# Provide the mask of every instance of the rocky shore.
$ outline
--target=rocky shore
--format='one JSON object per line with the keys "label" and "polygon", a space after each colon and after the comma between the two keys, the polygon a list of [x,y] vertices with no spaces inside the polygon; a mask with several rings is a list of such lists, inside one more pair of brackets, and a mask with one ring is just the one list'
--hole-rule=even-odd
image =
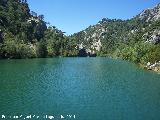
{"label": "rocky shore", "polygon": [[148,70],[152,70],[156,72],[159,72],[160,74],[160,61],[158,62],[156,62],[153,64],[149,62],[147,63],[146,67]]}

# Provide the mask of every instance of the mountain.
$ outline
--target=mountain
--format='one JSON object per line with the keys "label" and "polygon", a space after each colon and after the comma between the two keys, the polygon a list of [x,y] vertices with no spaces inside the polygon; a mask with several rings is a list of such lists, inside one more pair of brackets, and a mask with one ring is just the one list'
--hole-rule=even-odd
{"label": "mountain", "polygon": [[160,61],[160,8],[160,4],[151,9],[148,9],[141,12],[141,13],[134,17],[128,20],[112,19],[104,18],[95,25],[91,26],[73,35],[77,40],[79,49],[81,49],[85,50],[87,54],[95,54],[99,56],[109,56],[118,57],[138,63],[143,63],[150,62],[154,63],[155,62]]}
{"label": "mountain", "polygon": [[105,18],[98,22],[96,25],[90,26],[86,29],[77,33],[74,34],[74,35],[79,41],[79,47],[80,49],[85,48],[86,50],[86,52],[96,53],[101,51],[113,49],[117,47],[115,44],[120,43],[118,42],[126,43],[130,41],[132,40],[130,39],[136,39],[137,34],[142,34],[137,36],[141,37],[139,39],[139,41],[143,39],[149,42],[158,43],[160,42],[160,30],[158,24],[159,26],[160,16],[160,4],[157,5],[157,6],[152,9],[149,9],[145,10],[141,13],[135,17],[129,20],[123,20],[109,19]]}

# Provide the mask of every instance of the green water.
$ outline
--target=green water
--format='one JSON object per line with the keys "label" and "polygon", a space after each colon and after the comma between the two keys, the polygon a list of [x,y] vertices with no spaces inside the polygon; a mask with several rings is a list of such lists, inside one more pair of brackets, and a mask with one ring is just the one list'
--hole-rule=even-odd
{"label": "green water", "polygon": [[135,65],[125,61],[109,59],[107,58],[52,58],[48,59],[40,59],[18,60],[0,60],[0,120],[2,115],[8,116],[19,115],[23,115],[22,119],[26,115],[38,115],[40,116],[39,120],[45,119],[41,116],[48,115],[54,115],[56,120],[60,120],[60,115],[62,115],[68,120],[73,120],[73,117],[70,119],[66,117],[68,114],[76,116],[75,120],[160,120],[160,75],[156,74],[156,73],[140,69]]}

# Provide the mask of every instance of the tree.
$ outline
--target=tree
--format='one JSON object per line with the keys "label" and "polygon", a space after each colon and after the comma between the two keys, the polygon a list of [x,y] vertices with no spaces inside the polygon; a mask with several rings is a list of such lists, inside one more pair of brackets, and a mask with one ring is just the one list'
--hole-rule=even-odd
{"label": "tree", "polygon": [[37,57],[38,57],[42,58],[47,57],[47,49],[45,41],[42,40],[37,43],[36,54],[37,52]]}

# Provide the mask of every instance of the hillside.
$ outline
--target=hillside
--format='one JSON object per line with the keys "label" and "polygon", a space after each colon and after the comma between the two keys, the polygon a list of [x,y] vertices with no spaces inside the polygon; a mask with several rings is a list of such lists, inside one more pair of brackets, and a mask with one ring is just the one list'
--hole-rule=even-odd
{"label": "hillside", "polygon": [[[129,42],[133,39],[138,39],[134,37],[138,35],[140,40],[139,41],[143,40],[141,39],[148,41],[148,42],[159,43],[159,31],[160,11],[160,4],[158,4],[155,8],[151,9],[144,10],[144,11],[135,17],[129,20],[121,20],[111,19],[105,18],[98,22],[96,25],[90,26],[86,29],[77,33],[76,33],[72,36],[76,36],[76,37],[79,41],[79,47],[82,48],[86,48],[87,52],[93,52],[93,53],[101,51],[101,49],[100,48],[104,49],[102,51],[103,51],[108,48],[113,48],[113,47],[109,45],[117,44],[117,42],[125,42],[123,43]],[[106,47],[108,47],[107,48],[103,48]]]}
{"label": "hillside", "polygon": [[30,10],[28,6],[27,0],[0,0],[0,58],[28,58],[43,57],[64,56],[73,56],[78,53],[75,53],[77,52],[71,49],[75,48],[74,40],[72,43],[73,39],[69,39],[69,37],[65,36],[63,32],[55,27],[54,26],[50,26],[44,21],[44,17],[43,15],[39,15],[36,13]]}
{"label": "hillside", "polygon": [[94,54],[95,54],[99,56],[108,56],[117,57],[137,63],[146,65],[148,63],[152,64],[160,61],[160,4],[151,9],[148,9],[143,11],[138,15],[128,20],[121,20],[104,18],[95,25],[91,26],[84,30],[74,34],[73,36],[77,38],[79,49],[85,50],[87,55]]}

